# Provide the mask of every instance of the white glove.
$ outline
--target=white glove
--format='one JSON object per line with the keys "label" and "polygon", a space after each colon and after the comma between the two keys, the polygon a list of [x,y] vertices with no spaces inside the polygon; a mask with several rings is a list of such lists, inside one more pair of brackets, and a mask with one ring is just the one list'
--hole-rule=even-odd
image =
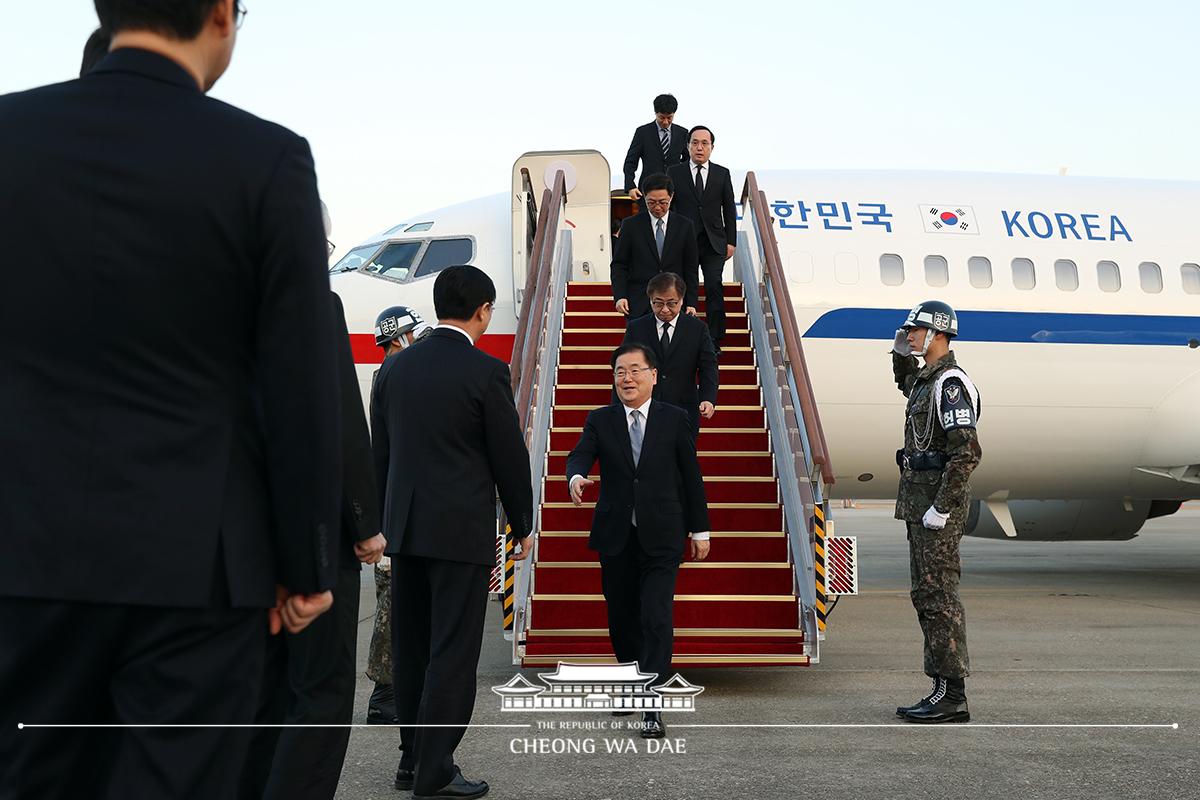
{"label": "white glove", "polygon": [[944,529],[950,515],[939,513],[933,505],[925,513],[922,522],[925,528],[932,530],[940,530]]}
{"label": "white glove", "polygon": [[905,357],[911,355],[911,347],[908,342],[907,336],[908,334],[905,329],[897,329],[892,351],[896,354]]}

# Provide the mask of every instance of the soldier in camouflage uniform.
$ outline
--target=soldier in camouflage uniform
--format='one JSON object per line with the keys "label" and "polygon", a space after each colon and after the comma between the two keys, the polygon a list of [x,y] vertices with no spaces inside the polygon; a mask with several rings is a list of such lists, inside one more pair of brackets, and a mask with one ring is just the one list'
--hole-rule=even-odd
{"label": "soldier in camouflage uniform", "polygon": [[[377,607],[369,650],[366,674],[375,684],[369,702],[367,718],[368,724],[398,724],[395,708],[393,687],[391,605],[392,601],[390,558],[385,556],[375,567],[374,574],[376,587]],[[375,343],[383,349],[385,360],[428,335],[433,329],[416,310],[403,306],[395,306],[384,310],[378,317],[375,326]],[[379,370],[375,371],[372,382],[372,393]]]}
{"label": "soldier in camouflage uniform", "polygon": [[[969,669],[964,610],[958,594],[961,569],[959,546],[970,503],[969,477],[982,458],[976,427],[981,408],[978,390],[957,363],[948,345],[958,331],[956,314],[948,304],[929,300],[914,308],[897,334],[893,350],[893,370],[897,385],[907,398],[903,449],[896,454],[901,473],[895,517],[906,522],[910,551],[911,597],[924,637],[924,672],[935,681],[931,693],[914,705],[897,708],[897,715],[909,722],[936,723],[970,721],[964,685]],[[917,356],[923,356],[924,366],[919,365]]]}

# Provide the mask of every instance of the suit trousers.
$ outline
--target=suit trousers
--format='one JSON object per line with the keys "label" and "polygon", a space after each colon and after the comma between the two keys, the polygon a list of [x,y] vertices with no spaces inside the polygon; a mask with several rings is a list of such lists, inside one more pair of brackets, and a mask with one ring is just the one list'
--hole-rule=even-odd
{"label": "suit trousers", "polygon": [[487,605],[490,566],[397,554],[392,556],[394,689],[398,717],[401,723],[401,767],[414,769],[414,794],[432,795],[453,779],[455,749],[461,741],[472,716],[476,692],[476,678]]}
{"label": "suit trousers", "polygon": [[[332,608],[297,635],[281,633],[268,641],[263,688],[257,719],[260,723],[296,725],[348,725],[352,722],[356,672],[356,647],[361,574],[356,561],[353,568],[339,568]],[[336,792],[351,731],[348,727],[273,728],[256,729],[242,780],[241,800],[293,800],[331,800]]]}
{"label": "suit trousers", "polygon": [[600,554],[602,585],[607,607],[610,638],[619,663],[637,662],[643,673],[658,675],[652,686],[670,680],[673,643],[673,604],[680,557],[651,555],[644,552],[638,538],[636,526],[631,526],[630,536],[624,549],[617,555]]}
{"label": "suit trousers", "polygon": [[702,232],[698,239],[700,264],[705,289],[706,319],[714,346],[719,348],[726,331],[726,323],[723,282],[723,274],[726,260],[724,252],[716,253],[706,233]]}
{"label": "suit trousers", "polygon": [[262,676],[267,620],[264,609],[195,609],[85,603],[21,598],[0,598],[0,762],[0,797],[4,800],[74,798],[196,798],[200,800],[234,797],[252,733],[250,729],[221,728],[17,729],[17,724],[252,724]]}

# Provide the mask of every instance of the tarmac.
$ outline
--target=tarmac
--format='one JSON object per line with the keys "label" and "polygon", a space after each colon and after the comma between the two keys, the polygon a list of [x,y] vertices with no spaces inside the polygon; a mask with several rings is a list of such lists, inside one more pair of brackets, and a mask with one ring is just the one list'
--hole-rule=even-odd
{"label": "tarmac", "polygon": [[[908,594],[908,559],[903,530],[886,503],[863,503],[859,509],[833,509],[838,535],[859,537],[860,595],[843,598],[831,614],[818,665],[812,667],[681,670],[690,682],[705,687],[693,713],[665,714],[670,751],[647,752],[646,742],[604,713],[500,712],[500,699],[489,690],[514,676],[510,645],[500,634],[499,603],[490,603],[479,673],[474,725],[528,725],[514,728],[472,727],[455,756],[466,777],[490,782],[489,797],[556,800],[757,798],[869,799],[926,798],[1185,798],[1200,797],[1200,503],[1190,503],[1174,516],[1150,521],[1135,540],[1124,542],[1045,543],[964,538],[962,584],[973,674],[967,683],[972,722],[966,725],[920,726],[897,722],[893,709],[922,697],[930,683],[921,673],[921,639]],[[395,729],[365,726],[353,730],[337,799],[409,798],[391,785],[399,754]],[[364,571],[358,660],[364,665],[375,600],[370,571]],[[603,730],[538,730],[539,722],[603,724]],[[364,674],[359,678],[356,722],[363,722],[371,684]],[[535,684],[537,670],[523,671]]]}

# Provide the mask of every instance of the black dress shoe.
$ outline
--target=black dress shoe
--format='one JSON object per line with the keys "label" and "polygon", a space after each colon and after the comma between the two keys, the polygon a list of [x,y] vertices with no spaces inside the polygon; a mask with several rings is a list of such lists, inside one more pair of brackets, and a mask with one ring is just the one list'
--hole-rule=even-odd
{"label": "black dress shoe", "polygon": [[476,798],[485,795],[489,790],[488,784],[484,781],[469,781],[462,774],[459,768],[455,766],[455,774],[451,781],[433,794],[428,795],[414,794],[414,800],[424,800],[428,798]]}
{"label": "black dress shoe", "polygon": [[645,712],[643,716],[643,725],[641,733],[641,737],[646,739],[657,738],[663,738],[665,735],[665,725],[662,720],[661,712]]}
{"label": "black dress shoe", "polygon": [[389,684],[376,684],[370,697],[366,722],[370,725],[389,725],[400,724],[395,709],[394,687]]}
{"label": "black dress shoe", "polygon": [[908,713],[917,710],[923,706],[930,703],[933,698],[939,694],[939,692],[943,693],[947,690],[943,685],[945,679],[939,677],[935,677],[933,687],[931,692],[912,705],[904,707],[897,707],[896,714],[899,717],[903,717]]}
{"label": "black dress shoe", "polygon": [[908,722],[930,724],[955,723],[965,723],[971,721],[967,703],[964,698],[960,703],[945,697],[935,703],[926,703],[918,708],[903,715],[903,719]]}
{"label": "black dress shoe", "polygon": [[412,791],[414,782],[414,770],[410,768],[398,767],[396,773],[394,783],[394,787],[398,790]]}

